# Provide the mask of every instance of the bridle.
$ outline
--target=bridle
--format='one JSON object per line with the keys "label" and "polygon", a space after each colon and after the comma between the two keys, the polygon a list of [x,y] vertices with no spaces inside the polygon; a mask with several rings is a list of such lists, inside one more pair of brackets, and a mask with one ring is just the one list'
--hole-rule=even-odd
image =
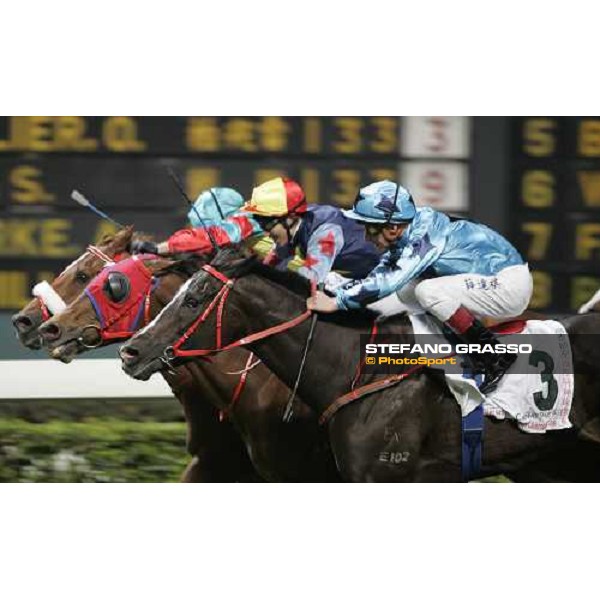
{"label": "bridle", "polygon": [[[44,323],[50,319],[53,315],[53,313],[48,306],[47,300],[44,297],[44,293],[36,293],[36,289],[39,285],[48,282],[39,282],[32,290],[33,294],[39,303],[42,316],[42,322]],[[88,245],[82,258],[87,254],[91,254],[104,262],[104,266],[107,266],[120,260],[121,255],[116,255],[113,259],[96,246],[92,245]],[[56,291],[52,288],[54,294],[66,305],[64,301]],[[59,274],[57,278],[61,276],[66,270],[66,269]],[[49,283],[47,285],[51,287]]]}
{"label": "bridle", "polygon": [[[228,277],[210,265],[204,265],[201,269],[224,284],[207,307],[192,323],[181,337],[172,345],[166,348],[161,359],[166,365],[171,366],[171,361],[178,357],[204,357],[235,348],[244,346],[291,329],[306,321],[313,312],[308,309],[298,316],[290,320],[244,337],[225,345],[222,342],[223,316],[226,301],[234,286],[236,280]],[[215,333],[216,347],[211,349],[183,349],[182,345],[189,339],[202,323],[204,323],[216,309],[216,328]],[[312,292],[314,293],[315,285],[311,283]]]}

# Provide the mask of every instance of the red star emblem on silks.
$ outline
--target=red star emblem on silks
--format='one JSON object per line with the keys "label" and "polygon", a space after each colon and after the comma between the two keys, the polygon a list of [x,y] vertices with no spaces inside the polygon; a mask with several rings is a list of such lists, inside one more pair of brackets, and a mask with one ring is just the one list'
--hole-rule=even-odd
{"label": "red star emblem on silks", "polygon": [[315,258],[310,255],[307,255],[303,262],[303,266],[309,268],[319,263],[319,260]]}
{"label": "red star emblem on silks", "polygon": [[319,247],[320,247],[320,251],[323,255],[331,257],[334,253],[335,245],[335,238],[333,232],[330,231],[328,234],[318,241]]}

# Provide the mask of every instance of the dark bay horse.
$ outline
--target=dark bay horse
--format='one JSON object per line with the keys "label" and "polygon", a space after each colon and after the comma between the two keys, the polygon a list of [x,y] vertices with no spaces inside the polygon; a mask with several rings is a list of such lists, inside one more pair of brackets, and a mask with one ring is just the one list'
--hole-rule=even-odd
{"label": "dark bay horse", "polygon": [[[364,397],[341,408],[329,420],[327,426],[332,449],[342,478],[347,481],[461,481],[461,421],[459,408],[439,374],[424,369],[395,386]],[[154,322],[152,330],[135,336],[120,349],[124,370],[133,377],[144,379],[161,367],[160,358],[174,354],[172,348],[187,329],[192,348],[215,349],[216,311],[205,313],[225,287],[229,288],[222,319],[223,346],[298,317],[305,312],[306,299],[310,293],[308,281],[292,274],[275,272],[230,250],[221,252],[211,264],[212,268],[198,272]],[[579,442],[578,431],[600,413],[600,350],[589,335],[573,344],[573,352],[576,371],[575,395],[570,416],[574,428],[540,435],[523,433],[513,421],[486,420],[482,475],[505,473],[517,480],[544,480],[557,478],[574,481],[590,479],[590,469],[597,468],[598,444]],[[302,399],[319,415],[350,389],[359,356],[360,334],[369,335],[372,318],[359,313],[320,315],[299,389]],[[284,332],[253,341],[249,346],[288,386],[294,383],[310,320]],[[570,334],[600,332],[600,316],[571,317],[563,322]],[[410,320],[401,315],[385,322],[382,332],[404,336],[407,344],[413,341]],[[198,322],[199,313],[207,317],[192,334],[189,326]]]}
{"label": "dark bay horse", "polygon": [[[177,367],[175,373],[162,373],[165,379],[183,408],[187,426],[186,447],[192,458],[182,477],[182,481],[189,482],[220,481],[254,481],[259,478],[249,459],[245,448],[231,422],[220,422],[218,411],[211,402],[202,400],[218,394],[219,390],[204,384],[203,374],[199,372],[193,364]],[[61,274],[51,283],[52,287],[67,304],[76,299],[90,282],[105,266],[106,262],[101,256],[124,258],[129,256],[130,245],[133,239],[147,239],[146,235],[134,234],[133,227],[126,227],[112,236],[105,237],[98,246],[99,253],[87,251],[63,270]],[[25,346],[31,349],[40,349],[42,340],[38,328],[50,317],[39,299],[34,299],[12,318],[18,337]]]}
{"label": "dark bay horse", "polygon": [[[205,360],[190,361],[187,365],[202,383],[201,389],[211,392],[196,398],[196,402],[206,404],[208,399],[217,410],[226,411],[245,444],[253,464],[261,476],[270,481],[332,481],[338,478],[325,435],[319,427],[312,411],[304,405],[299,405],[298,419],[291,428],[281,422],[289,390],[254,357],[252,361],[255,365],[245,377],[245,386],[234,404],[231,402],[241,377],[227,373],[244,370],[250,356],[246,349],[238,349],[233,352],[217,356],[209,362]],[[125,329],[106,326],[111,318],[118,324],[122,320],[133,328],[138,326],[128,316],[135,317],[147,303],[149,321],[156,316],[173,297],[181,285],[198,266],[196,261],[176,261],[150,256],[140,256],[124,260],[112,266],[93,280],[84,293],[77,298],[61,313],[40,326],[39,331],[53,357],[67,362],[88,346],[104,345],[128,338],[133,329]],[[147,329],[151,336],[152,324]],[[123,309],[119,310],[119,303],[123,303]]]}

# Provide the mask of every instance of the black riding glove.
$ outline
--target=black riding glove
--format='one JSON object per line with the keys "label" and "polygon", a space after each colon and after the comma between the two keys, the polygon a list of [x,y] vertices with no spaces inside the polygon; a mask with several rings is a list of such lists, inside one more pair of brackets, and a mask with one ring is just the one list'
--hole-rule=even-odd
{"label": "black riding glove", "polygon": [[158,245],[151,241],[133,241],[131,244],[131,254],[158,254]]}

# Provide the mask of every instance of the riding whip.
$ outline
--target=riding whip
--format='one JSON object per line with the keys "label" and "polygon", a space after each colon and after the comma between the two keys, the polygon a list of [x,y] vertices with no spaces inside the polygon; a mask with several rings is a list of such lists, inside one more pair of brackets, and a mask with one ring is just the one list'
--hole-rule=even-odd
{"label": "riding whip", "polygon": [[95,206],[79,191],[74,189],[71,194],[71,198],[79,204],[84,207],[89,209],[96,214],[102,218],[109,221],[120,228],[126,227],[109,216],[104,212]]}
{"label": "riding whip", "polygon": [[[311,319],[309,332],[305,344],[295,383],[289,395],[283,417],[283,422],[289,423],[293,416],[293,408],[296,395],[302,376],[305,364],[318,318],[318,313],[314,312]],[[324,291],[324,283],[320,282],[317,286],[317,291]]]}
{"label": "riding whip", "polygon": [[[203,228],[206,232],[215,250],[219,250],[219,245],[210,231],[195,205],[188,196],[183,187],[179,179],[171,167],[167,167],[167,171],[170,177],[173,181],[181,195],[192,209],[196,215]],[[213,197],[220,211],[220,207],[215,195],[213,193]]]}
{"label": "riding whip", "polygon": [[216,194],[215,193],[212,188],[211,189],[210,187],[209,192],[213,199],[215,203],[220,216],[223,221],[225,217]]}

